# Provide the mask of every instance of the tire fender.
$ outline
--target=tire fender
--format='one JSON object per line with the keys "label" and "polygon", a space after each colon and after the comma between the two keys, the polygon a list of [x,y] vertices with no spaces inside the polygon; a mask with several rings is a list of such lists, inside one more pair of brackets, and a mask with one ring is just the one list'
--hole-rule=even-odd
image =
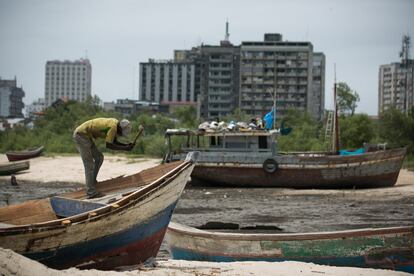
{"label": "tire fender", "polygon": [[263,164],[263,168],[265,172],[271,174],[277,171],[278,169],[278,164],[276,160],[272,159],[266,159]]}

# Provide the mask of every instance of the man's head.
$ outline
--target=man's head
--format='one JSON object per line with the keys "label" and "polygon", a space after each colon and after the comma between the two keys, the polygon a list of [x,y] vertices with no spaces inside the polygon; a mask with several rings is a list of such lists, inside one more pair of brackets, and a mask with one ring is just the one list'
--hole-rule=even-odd
{"label": "man's head", "polygon": [[120,126],[122,131],[122,136],[128,136],[131,131],[132,127],[129,121],[125,119],[122,119],[119,123]]}

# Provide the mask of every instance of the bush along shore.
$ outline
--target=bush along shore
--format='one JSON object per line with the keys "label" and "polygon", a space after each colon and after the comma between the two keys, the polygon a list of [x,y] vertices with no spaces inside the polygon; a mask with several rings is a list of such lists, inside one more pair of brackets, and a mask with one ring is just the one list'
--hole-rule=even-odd
{"label": "bush along shore", "polygon": [[[90,98],[85,102],[67,101],[47,108],[42,115],[27,121],[25,125],[12,128],[0,132],[0,152],[33,148],[43,144],[47,154],[77,153],[72,137],[73,130],[80,124],[92,118],[105,117],[123,118],[121,114],[111,111],[104,111],[99,104],[100,100],[96,97]],[[371,118],[365,114],[341,114],[339,120],[340,130],[340,140],[342,148],[354,149],[362,146],[364,142],[371,143],[387,143],[388,148],[408,146],[408,154],[404,167],[409,168],[414,168],[414,108],[407,114],[394,109],[389,109],[376,119]],[[176,109],[171,114],[151,113],[145,113],[136,114],[126,117],[132,122],[133,130],[128,140],[132,140],[137,132],[139,124],[145,126],[145,136],[139,139],[131,154],[136,155],[144,155],[156,157],[162,157],[167,151],[164,135],[165,130],[169,128],[185,128],[196,129],[203,120],[197,120],[195,107],[191,106],[184,106]],[[326,150],[325,131],[324,120],[320,121],[315,120],[305,112],[294,110],[289,110],[283,120],[283,124],[293,129],[290,134],[278,137],[278,148],[282,151],[311,151]],[[249,116],[237,110],[232,114],[219,119],[226,122],[235,121],[250,121]],[[105,152],[106,150],[103,141],[98,141],[98,146]],[[173,148],[179,148],[179,141],[173,141]],[[276,118],[277,126],[281,124],[280,120]]]}

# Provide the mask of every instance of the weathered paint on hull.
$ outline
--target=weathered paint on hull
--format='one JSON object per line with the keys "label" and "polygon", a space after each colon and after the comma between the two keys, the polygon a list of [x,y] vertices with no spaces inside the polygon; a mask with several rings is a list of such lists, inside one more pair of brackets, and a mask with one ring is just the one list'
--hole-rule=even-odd
{"label": "weathered paint on hull", "polygon": [[204,231],[174,223],[170,223],[167,233],[167,239],[172,257],[176,259],[222,262],[233,261],[300,261],[326,265],[380,268],[414,272],[414,227],[402,227],[375,229],[363,229],[346,231],[288,234],[248,234],[228,233]]}
{"label": "weathered paint on hull", "polygon": [[[90,261],[91,260],[104,260],[93,265],[92,267],[102,269],[110,269],[116,266],[129,265],[143,262],[151,257],[155,257],[161,245],[168,224],[171,218],[176,202],[155,216],[149,219],[149,221],[142,224],[138,224],[129,229],[104,237],[92,240],[81,242],[54,250],[49,250],[41,252],[26,253],[25,256],[38,261],[52,268],[65,268]],[[106,257],[116,256],[111,258],[106,259]]]}
{"label": "weathered paint on hull", "polygon": [[404,254],[387,255],[388,259],[384,259],[377,261],[374,260],[370,263],[370,257],[363,256],[332,258],[305,257],[297,258],[289,258],[243,257],[234,256],[210,255],[203,253],[190,251],[185,249],[177,248],[170,248],[171,254],[173,259],[180,260],[200,261],[217,262],[226,262],[249,261],[264,261],[273,262],[294,261],[315,263],[320,265],[343,266],[367,268],[389,269],[394,270],[414,273],[414,262],[411,260],[406,258],[406,254],[412,254],[412,252],[408,251]]}
{"label": "weathered paint on hull", "polygon": [[[96,267],[102,269],[111,268],[117,265],[123,265],[136,264],[156,255],[163,238],[174,208],[190,176],[194,165],[188,163],[180,166],[167,174],[170,176],[160,176],[159,181],[136,191],[120,199],[117,207],[110,205],[94,210],[98,214],[91,217],[86,213],[67,218],[75,222],[67,225],[60,224],[61,220],[43,222],[31,225],[26,225],[0,229],[0,246],[37,260],[52,267],[61,268],[77,265],[82,265],[88,261],[95,261],[85,267]],[[100,213],[100,209],[104,210]]]}
{"label": "weathered paint on hull", "polygon": [[309,158],[297,161],[297,164],[288,163],[284,163],[284,157],[280,158],[278,170],[273,173],[265,172],[261,163],[256,164],[234,163],[230,162],[220,163],[202,163],[197,164],[191,176],[195,183],[199,182],[206,184],[225,186],[260,187],[303,188],[367,188],[392,186],[396,183],[402,164],[405,153],[396,151],[394,155],[387,156],[379,160],[372,158],[364,158],[364,156],[348,157],[342,159],[337,157],[331,160],[328,158]]}
{"label": "weathered paint on hull", "polygon": [[30,167],[30,161],[18,161],[16,162],[0,163],[0,175],[9,175],[20,171],[29,169]]}

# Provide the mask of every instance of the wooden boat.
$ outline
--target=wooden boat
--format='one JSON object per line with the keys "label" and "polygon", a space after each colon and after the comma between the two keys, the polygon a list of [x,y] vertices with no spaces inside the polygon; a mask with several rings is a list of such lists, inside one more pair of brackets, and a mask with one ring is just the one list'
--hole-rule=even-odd
{"label": "wooden boat", "polygon": [[229,233],[205,231],[171,222],[168,228],[166,237],[170,248],[170,252],[173,259],[193,260],[219,262],[242,261],[301,261],[324,265],[361,267],[391,269],[414,273],[414,227],[396,227],[372,229],[362,229],[343,231],[310,233],[264,234]]}
{"label": "wooden boat", "polygon": [[[396,183],[406,152],[406,148],[369,151],[356,155],[341,155],[331,152],[277,152],[276,133],[262,130],[232,132],[228,131],[214,132],[206,132],[182,130],[167,130],[166,134],[170,149],[165,158],[166,162],[184,159],[186,154],[191,151],[196,151],[200,152],[196,166],[191,176],[192,182],[220,186],[265,187],[300,188],[367,188],[392,186]],[[186,143],[177,151],[172,150],[171,141],[173,136],[186,136]]]}
{"label": "wooden boat", "polygon": [[0,163],[0,175],[10,175],[20,171],[29,169],[30,167],[30,162],[28,161],[20,161],[18,162],[12,162],[4,163]]}
{"label": "wooden boat", "polygon": [[84,200],[85,194],[84,190],[45,199],[28,201],[24,203],[0,208],[0,247],[9,249],[54,268],[66,268],[72,266],[87,268],[110,269],[117,266],[136,264],[156,256],[162,241],[175,206],[188,180],[194,166],[191,161],[187,161],[161,165],[130,176],[114,178],[97,184],[97,190],[106,194],[103,198]]}
{"label": "wooden boat", "polygon": [[24,160],[40,156],[41,152],[42,153],[44,149],[43,145],[39,147],[34,149],[30,149],[22,151],[12,151],[6,152],[6,155],[9,161],[15,161]]}

